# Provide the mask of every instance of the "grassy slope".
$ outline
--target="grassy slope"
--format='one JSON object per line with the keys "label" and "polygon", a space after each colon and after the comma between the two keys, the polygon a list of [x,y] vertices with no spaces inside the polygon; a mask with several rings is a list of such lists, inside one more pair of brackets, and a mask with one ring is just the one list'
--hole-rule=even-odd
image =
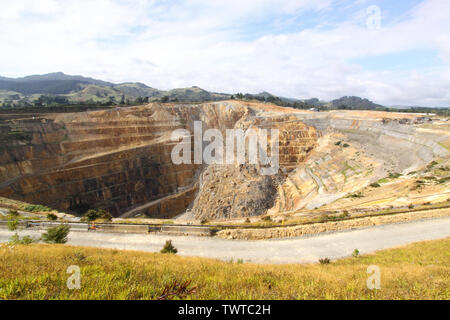
{"label": "grassy slope", "polygon": [[[205,259],[126,251],[73,247],[61,245],[34,245],[9,248],[5,245],[0,248],[0,298],[5,299],[153,299],[159,296],[165,286],[176,280],[181,281],[192,280],[192,285],[197,287],[197,291],[186,298],[193,299],[450,299],[450,237],[448,239],[418,243],[400,248],[382,251],[372,255],[345,259],[333,262],[329,265],[264,265],[244,264]],[[67,277],[66,270],[69,265],[80,265],[82,275],[81,290],[69,291],[66,286]],[[366,288],[367,267],[374,264],[381,268],[381,290],[371,291]]]}

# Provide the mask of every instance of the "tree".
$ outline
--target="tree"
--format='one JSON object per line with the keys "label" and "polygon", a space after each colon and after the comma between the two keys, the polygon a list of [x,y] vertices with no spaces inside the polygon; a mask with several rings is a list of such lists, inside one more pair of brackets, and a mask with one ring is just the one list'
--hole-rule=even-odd
{"label": "tree", "polygon": [[66,243],[68,240],[68,235],[70,231],[70,226],[66,224],[61,224],[61,225],[54,227],[49,228],[46,233],[45,232],[42,236],[42,240],[47,243],[62,244]]}
{"label": "tree", "polygon": [[178,251],[173,245],[171,240],[167,240],[163,248],[160,252],[164,254],[166,253],[171,254],[176,254]]}
{"label": "tree", "polygon": [[19,223],[18,219],[10,219],[8,222],[8,227],[9,231],[16,231]]}

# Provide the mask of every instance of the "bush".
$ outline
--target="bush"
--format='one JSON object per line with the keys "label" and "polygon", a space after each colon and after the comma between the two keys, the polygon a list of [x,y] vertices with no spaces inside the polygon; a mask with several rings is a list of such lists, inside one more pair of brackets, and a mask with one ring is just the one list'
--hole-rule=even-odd
{"label": "bush", "polygon": [[207,224],[208,223],[209,223],[208,219],[204,218],[205,219],[202,219],[200,223],[203,225]]}
{"label": "bush", "polygon": [[53,221],[57,220],[57,216],[55,214],[51,213],[47,214],[47,219]]}
{"label": "bush", "polygon": [[21,244],[27,245],[32,243],[36,241],[29,236],[24,236],[21,240]]}
{"label": "bush", "polygon": [[320,260],[319,258],[319,263],[322,264],[330,264],[331,260],[328,258],[321,258]]}
{"label": "bush", "polygon": [[178,251],[173,245],[171,240],[167,240],[163,248],[160,252],[161,253],[166,254],[176,254]]}
{"label": "bush", "polygon": [[110,213],[103,209],[100,209],[97,211],[100,219],[103,219],[107,221],[112,221],[113,217]]}
{"label": "bush", "polygon": [[376,182],[375,183],[371,183],[370,186],[371,187],[375,188],[379,188],[380,186],[380,184]]}
{"label": "bush", "polygon": [[346,143],[342,145],[344,146],[342,147],[346,148],[350,147],[350,145]]}
{"label": "bush", "polygon": [[85,213],[84,218],[88,221],[94,221],[99,218],[98,212],[95,210],[91,209],[89,210]]}
{"label": "bush", "polygon": [[85,214],[83,218],[85,218],[82,220],[93,221],[94,221],[98,219],[103,219],[107,221],[112,221],[113,218],[111,214],[105,210],[103,209],[93,210],[95,209],[89,209]]}
{"label": "bush", "polygon": [[36,241],[29,236],[26,236],[21,239],[20,238],[17,232],[10,238],[8,243],[11,245],[28,245],[34,242]]}
{"label": "bush", "polygon": [[46,233],[45,232],[42,236],[42,240],[47,243],[51,243],[62,244],[67,242],[68,240],[68,235],[70,231],[70,226],[65,224],[61,224],[61,225],[54,227],[49,228]]}
{"label": "bush", "polygon": [[10,221],[9,219],[7,226],[8,224],[8,230],[11,231],[15,231],[17,229],[19,222],[17,219],[11,219]]}
{"label": "bush", "polygon": [[355,258],[358,258],[360,253],[358,249],[354,249],[353,254],[352,252],[352,256]]}
{"label": "bush", "polygon": [[269,222],[272,221],[272,220],[271,216],[265,216],[260,219],[263,221]]}
{"label": "bush", "polygon": [[412,204],[411,204],[407,207],[410,209],[414,209],[414,205]]}

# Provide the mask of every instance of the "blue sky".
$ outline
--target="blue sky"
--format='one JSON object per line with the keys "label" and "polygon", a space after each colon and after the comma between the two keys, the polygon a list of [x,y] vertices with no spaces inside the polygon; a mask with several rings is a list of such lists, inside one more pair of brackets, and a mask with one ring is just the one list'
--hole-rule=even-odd
{"label": "blue sky", "polygon": [[346,95],[358,95],[386,105],[408,105],[450,106],[450,20],[447,16],[450,11],[450,1],[444,0],[348,0],[95,0],[20,0],[16,1],[0,0],[0,39],[2,54],[0,61],[0,75],[12,77],[60,71],[70,74],[80,74],[114,82],[139,81],[160,89],[194,86],[221,92],[253,92],[268,91],[278,95],[300,98],[317,97],[326,101]]}

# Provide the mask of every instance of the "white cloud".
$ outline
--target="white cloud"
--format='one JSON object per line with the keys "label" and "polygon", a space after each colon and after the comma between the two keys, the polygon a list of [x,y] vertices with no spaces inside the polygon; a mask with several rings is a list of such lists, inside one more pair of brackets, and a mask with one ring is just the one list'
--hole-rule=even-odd
{"label": "white cloud", "polygon": [[[165,89],[176,87],[197,85],[209,90],[228,92],[255,92],[267,90],[275,94],[302,98],[315,97],[331,99],[344,95],[360,95],[385,104],[411,104],[450,105],[448,90],[450,86],[450,20],[445,16],[450,10],[450,2],[443,0],[425,1],[395,23],[383,24],[380,31],[370,31],[365,27],[364,16],[356,12],[351,20],[326,28],[312,26],[303,30],[274,34],[270,27],[273,21],[283,24],[283,19],[305,13],[318,15],[333,12],[334,0],[288,0],[284,1],[266,0],[216,0],[156,1],[106,0],[92,1],[86,0],[0,1],[1,9],[0,20],[2,51],[0,75],[15,76],[56,71],[96,77],[111,81],[142,81],[154,87]],[[368,71],[349,62],[353,58],[403,51],[421,47],[436,49],[446,65],[439,70]],[[258,37],[247,36],[256,29]]]}

